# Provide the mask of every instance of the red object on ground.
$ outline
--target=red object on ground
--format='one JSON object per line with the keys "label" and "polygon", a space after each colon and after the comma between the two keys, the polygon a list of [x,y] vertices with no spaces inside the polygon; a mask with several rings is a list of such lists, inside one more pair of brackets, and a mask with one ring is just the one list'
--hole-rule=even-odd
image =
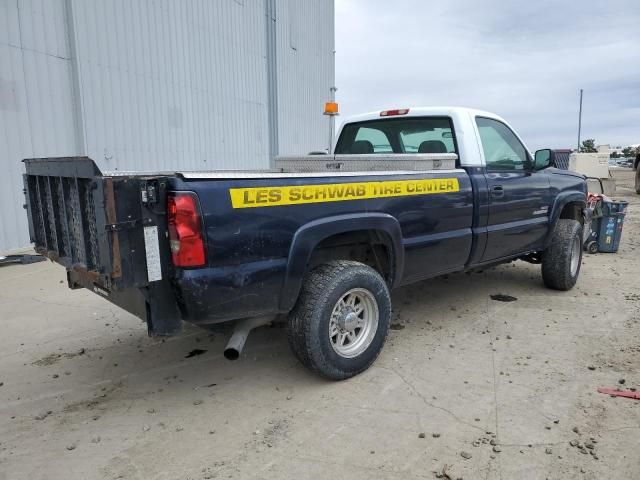
{"label": "red object on ground", "polygon": [[636,399],[640,400],[640,392],[627,390],[619,390],[612,388],[601,387],[596,390],[600,393],[607,394],[613,396],[617,396],[629,398]]}

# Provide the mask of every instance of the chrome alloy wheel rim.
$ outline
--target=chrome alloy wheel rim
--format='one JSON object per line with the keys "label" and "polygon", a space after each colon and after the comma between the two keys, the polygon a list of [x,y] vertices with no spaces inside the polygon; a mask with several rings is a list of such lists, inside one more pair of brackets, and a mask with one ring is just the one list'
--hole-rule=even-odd
{"label": "chrome alloy wheel rim", "polygon": [[378,304],[373,294],[368,290],[361,288],[354,288],[342,295],[333,308],[329,324],[329,340],[335,352],[343,358],[353,358],[364,352],[370,345],[377,331],[379,316]]}

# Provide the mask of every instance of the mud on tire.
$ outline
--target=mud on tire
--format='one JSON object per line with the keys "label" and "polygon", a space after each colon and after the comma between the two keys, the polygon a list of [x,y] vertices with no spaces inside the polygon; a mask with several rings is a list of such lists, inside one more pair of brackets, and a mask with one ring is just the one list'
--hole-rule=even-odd
{"label": "mud on tire", "polygon": [[555,227],[551,243],[547,249],[542,253],[542,275],[544,283],[548,288],[565,291],[571,289],[576,284],[580,270],[582,258],[582,226],[578,221],[569,219],[559,219]]}
{"label": "mud on tire", "polygon": [[[377,358],[386,340],[389,328],[391,312],[391,302],[388,287],[379,273],[370,267],[356,261],[332,261],[317,267],[306,274],[298,301],[289,315],[288,326],[288,340],[293,353],[307,368],[324,377],[334,380],[342,380],[358,374],[367,369]],[[346,315],[336,315],[336,309],[346,304],[345,299],[351,299],[349,292],[357,292],[362,295],[370,309],[377,317],[375,328],[365,331],[361,327],[359,331],[367,333],[365,342],[359,344],[355,339],[353,347],[361,346],[361,351],[355,347],[351,355],[340,351],[341,345],[336,346],[337,337],[330,337],[330,328],[335,329],[338,316],[345,328],[361,322],[355,318],[357,308],[351,311],[350,324],[345,324]],[[351,333],[356,339],[359,329],[355,328]],[[344,350],[348,350],[348,342]]]}

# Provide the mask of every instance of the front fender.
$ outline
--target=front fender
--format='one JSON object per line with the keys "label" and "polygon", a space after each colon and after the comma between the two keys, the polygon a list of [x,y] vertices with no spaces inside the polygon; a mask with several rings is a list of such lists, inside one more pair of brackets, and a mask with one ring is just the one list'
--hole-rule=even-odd
{"label": "front fender", "polygon": [[352,231],[367,230],[377,230],[386,233],[391,241],[394,285],[401,279],[404,266],[404,251],[402,245],[402,236],[400,226],[396,218],[390,215],[382,213],[358,213],[333,216],[320,219],[307,223],[298,229],[294,235],[288,259],[285,279],[280,302],[280,311],[288,311],[292,309],[297,299],[302,283],[306,268],[315,247],[323,240],[333,235]]}
{"label": "front fender", "polygon": [[556,224],[565,206],[570,203],[576,203],[580,204],[582,208],[586,208],[586,202],[585,193],[580,191],[566,191],[558,194],[554,202],[549,218],[549,230],[545,242],[545,248],[548,247],[551,241]]}

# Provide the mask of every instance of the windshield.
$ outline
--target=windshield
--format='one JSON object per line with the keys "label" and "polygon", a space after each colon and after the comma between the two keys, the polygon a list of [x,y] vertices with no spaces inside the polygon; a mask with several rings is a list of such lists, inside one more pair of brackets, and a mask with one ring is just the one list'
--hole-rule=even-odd
{"label": "windshield", "polygon": [[450,118],[436,117],[415,117],[411,118],[390,118],[347,124],[342,130],[335,149],[335,154],[373,154],[396,153],[457,153],[452,125]]}

